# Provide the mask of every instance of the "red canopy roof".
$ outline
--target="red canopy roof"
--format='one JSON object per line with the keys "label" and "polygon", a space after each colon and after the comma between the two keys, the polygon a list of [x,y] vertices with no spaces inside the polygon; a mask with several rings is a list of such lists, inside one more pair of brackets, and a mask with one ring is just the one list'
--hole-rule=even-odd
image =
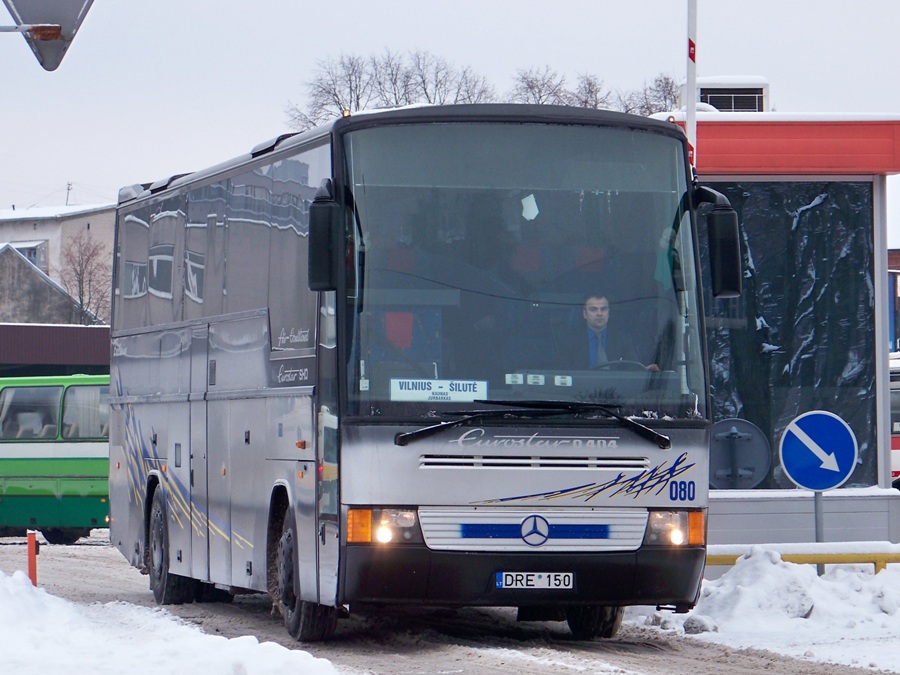
{"label": "red canopy roof", "polygon": [[[883,175],[900,173],[900,118],[867,116],[854,117],[833,115],[805,116],[762,113],[734,114],[725,112],[697,115],[698,172],[702,175],[719,174],[763,174],[786,175],[820,174]],[[683,125],[683,113],[677,116],[679,124]]]}

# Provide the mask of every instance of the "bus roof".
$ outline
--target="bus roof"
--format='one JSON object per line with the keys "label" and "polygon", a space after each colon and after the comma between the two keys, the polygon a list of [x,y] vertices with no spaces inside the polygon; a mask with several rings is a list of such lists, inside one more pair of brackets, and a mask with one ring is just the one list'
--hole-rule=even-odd
{"label": "bus roof", "polygon": [[192,183],[251,162],[258,157],[304,144],[318,138],[324,138],[356,128],[363,128],[380,124],[400,124],[426,121],[439,122],[505,122],[559,124],[572,124],[625,127],[661,133],[684,139],[684,131],[672,122],[613,111],[567,106],[501,103],[496,104],[434,105],[414,105],[388,109],[361,111],[335,118],[320,126],[298,133],[286,133],[256,145],[249,153],[191,173],[178,174],[153,182],[122,187],[119,192],[118,204],[123,205],[135,200]]}

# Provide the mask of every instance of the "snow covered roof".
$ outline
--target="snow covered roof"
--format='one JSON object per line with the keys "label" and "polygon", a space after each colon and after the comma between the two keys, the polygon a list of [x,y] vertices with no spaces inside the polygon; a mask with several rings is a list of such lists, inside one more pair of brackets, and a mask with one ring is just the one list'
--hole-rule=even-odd
{"label": "snow covered roof", "polygon": [[45,206],[22,209],[6,209],[0,210],[0,221],[9,220],[24,220],[57,219],[115,209],[115,204],[109,204]]}
{"label": "snow covered roof", "polygon": [[741,75],[729,76],[719,75],[721,76],[697,76],[696,81],[699,86],[708,87],[750,88],[753,87],[767,87],[769,83],[766,77]]}
{"label": "snow covered roof", "polygon": [[[771,112],[724,112],[708,109],[705,105],[702,110],[698,103],[697,114],[697,121],[723,123],[748,122],[752,123],[775,122],[900,122],[900,114],[894,113],[793,113]],[[655,119],[683,122],[687,116],[685,110],[656,113],[650,116]]]}

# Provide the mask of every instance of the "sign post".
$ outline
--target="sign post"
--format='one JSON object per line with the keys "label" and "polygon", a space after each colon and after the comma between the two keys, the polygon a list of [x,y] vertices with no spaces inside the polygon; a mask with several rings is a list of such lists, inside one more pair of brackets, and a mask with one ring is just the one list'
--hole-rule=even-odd
{"label": "sign post", "polygon": [[[781,464],[786,474],[798,487],[814,491],[815,536],[817,542],[824,542],[823,491],[839,487],[850,477],[858,461],[858,443],[852,430],[842,418],[830,412],[817,410],[804,413],[790,422],[782,435],[779,446]],[[817,565],[820,577],[824,572],[824,565]]]}
{"label": "sign post", "polygon": [[697,125],[696,121],[697,83],[696,67],[697,63],[697,0],[688,0],[688,24],[687,67],[685,90],[686,114],[686,132],[689,148],[689,158],[692,167],[697,167]]}
{"label": "sign post", "polygon": [[33,586],[37,586],[37,558],[40,546],[36,539],[36,531],[28,529],[26,534],[27,550],[27,557],[28,575]]}

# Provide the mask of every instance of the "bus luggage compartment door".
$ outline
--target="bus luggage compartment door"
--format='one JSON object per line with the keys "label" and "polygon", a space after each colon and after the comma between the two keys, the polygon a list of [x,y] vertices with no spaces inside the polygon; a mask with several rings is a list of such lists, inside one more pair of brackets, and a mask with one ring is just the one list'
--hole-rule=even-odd
{"label": "bus luggage compartment door", "polygon": [[193,328],[191,344],[190,438],[189,459],[190,463],[191,553],[191,576],[196,579],[209,580],[209,559],[208,486],[207,455],[206,441],[207,437],[207,407],[206,394],[208,387],[208,326]]}

